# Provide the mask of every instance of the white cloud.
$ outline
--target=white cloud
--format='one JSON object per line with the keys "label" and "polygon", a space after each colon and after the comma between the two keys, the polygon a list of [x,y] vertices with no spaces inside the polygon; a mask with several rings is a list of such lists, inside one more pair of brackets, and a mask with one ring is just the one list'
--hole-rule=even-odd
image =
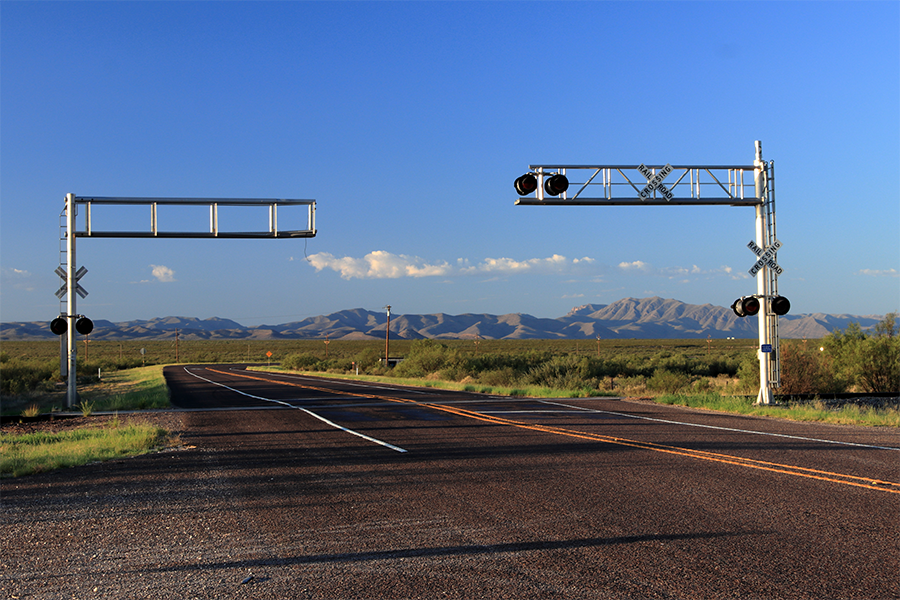
{"label": "white cloud", "polygon": [[649,272],[653,268],[649,264],[639,260],[631,262],[622,262],[618,265],[620,269],[627,271],[636,271]]}
{"label": "white cloud", "polygon": [[31,278],[32,275],[29,271],[15,268],[3,268],[0,272],[2,278],[3,286],[12,289],[30,292],[35,290]]}
{"label": "white cloud", "polygon": [[535,271],[561,271],[566,269],[570,263],[566,257],[556,254],[548,258],[536,258],[519,261],[509,258],[488,258],[478,265],[461,269],[461,273],[470,274],[490,273],[494,274],[501,273],[511,274]]}
{"label": "white cloud", "polygon": [[26,270],[14,268],[3,268],[0,272],[5,278],[16,279],[20,279],[27,278],[31,276],[30,272]]}
{"label": "white cloud", "polygon": [[174,271],[168,267],[159,265],[149,265],[152,269],[152,275],[160,282],[170,282],[175,281],[174,276]]}
{"label": "white cloud", "polygon": [[489,274],[497,275],[533,272],[566,272],[576,265],[580,267],[593,263],[594,259],[587,257],[570,260],[560,255],[554,255],[548,258],[537,258],[522,260],[507,258],[488,258],[476,265],[470,265],[466,259],[458,259],[455,267],[445,261],[433,264],[420,257],[393,254],[385,251],[373,251],[361,258],[347,257],[338,258],[329,253],[319,253],[309,256],[309,262],[318,271],[329,269],[339,272],[344,279],[361,278],[377,279],[384,278],[418,277]]}
{"label": "white cloud", "polygon": [[373,279],[446,275],[451,271],[450,265],[446,263],[433,265],[425,262],[422,258],[403,255],[397,255],[382,251],[374,251],[361,258],[346,257],[338,258],[329,253],[317,253],[308,257],[310,263],[318,271],[329,269],[339,272],[344,279],[361,278]]}
{"label": "white cloud", "polygon": [[863,269],[859,271],[859,274],[870,276],[879,277],[900,277],[900,273],[896,269],[890,268],[892,269],[883,270]]}
{"label": "white cloud", "polygon": [[629,272],[639,272],[645,274],[673,279],[681,279],[684,283],[692,280],[689,278],[726,276],[732,279],[742,279],[746,277],[742,272],[734,273],[732,268],[724,265],[717,268],[709,269],[703,269],[697,265],[693,265],[689,267],[675,266],[670,267],[656,268],[650,264],[639,260],[629,262],[621,262],[618,266],[622,271]]}

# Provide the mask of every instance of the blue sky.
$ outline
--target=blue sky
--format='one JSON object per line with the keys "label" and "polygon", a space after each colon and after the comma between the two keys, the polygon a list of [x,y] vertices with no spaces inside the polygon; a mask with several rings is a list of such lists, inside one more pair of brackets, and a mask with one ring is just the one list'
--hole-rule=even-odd
{"label": "blue sky", "polygon": [[780,292],[792,301],[792,313],[884,314],[900,307],[900,3],[894,2],[159,2],[3,2],[0,6],[0,320],[48,321],[58,314],[59,219],[65,195],[316,199],[318,236],[307,240],[77,239],[77,261],[90,272],[80,281],[90,294],[77,309],[92,318],[120,321],[171,315],[230,318],[247,325],[281,323],[356,307],[402,313],[524,313],[557,318],[575,306],[654,296],[724,306],[757,288],[747,271],[756,259],[745,245],[754,237],[754,210],[746,207],[518,207],[512,182],[532,164],[753,164],[755,140],[762,140],[764,160],[775,160]]}

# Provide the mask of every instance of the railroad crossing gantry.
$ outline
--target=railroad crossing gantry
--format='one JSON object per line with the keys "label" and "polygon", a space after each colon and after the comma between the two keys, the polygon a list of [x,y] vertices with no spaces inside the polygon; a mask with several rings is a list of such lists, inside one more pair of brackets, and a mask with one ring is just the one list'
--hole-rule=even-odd
{"label": "railroad crossing gantry", "polygon": [[710,205],[755,206],[756,239],[747,245],[759,258],[749,272],[757,277],[757,294],[737,299],[731,309],[740,317],[758,314],[759,336],[760,388],[756,403],[771,404],[773,387],[780,387],[778,316],[786,314],[790,306],[787,299],[778,295],[777,277],[783,271],[776,261],[776,253],[782,244],[775,237],[774,162],[765,163],[762,158],[761,141],[755,141],[755,161],[748,165],[689,166],[681,165],[529,165],[529,172],[516,179],[514,186],[520,196],[515,205],[564,206],[655,206]]}
{"label": "railroad crossing gantry", "polygon": [[[65,224],[61,224],[61,241],[65,241],[65,249],[61,249],[61,263],[56,272],[66,281],[56,294],[60,298],[67,296],[66,310],[51,325],[51,331],[67,338],[66,348],[61,347],[61,371],[67,378],[67,407],[72,408],[76,402],[76,362],[77,356],[75,333],[89,333],[93,327],[91,321],[77,312],[75,295],[85,297],[88,293],[78,282],[88,269],[76,267],[75,238],[80,237],[166,238],[230,238],[259,239],[304,238],[315,237],[315,200],[209,198],[150,198],[79,196],[70,193],[66,195],[64,210]],[[93,226],[92,209],[110,206],[147,206],[150,210],[148,228],[140,230],[99,230]],[[219,207],[251,207],[251,210],[268,209],[268,229],[246,230],[247,217],[242,213],[237,220],[241,226],[237,231],[219,227]],[[177,217],[197,217],[192,213],[185,215],[178,207],[208,207],[209,227],[180,230],[161,228],[159,224],[159,212],[169,210]],[[278,207],[306,206],[306,229],[280,229],[278,222]],[[86,207],[81,230],[77,228],[76,220],[79,205]],[[174,218],[170,221],[183,225],[182,220]]]}

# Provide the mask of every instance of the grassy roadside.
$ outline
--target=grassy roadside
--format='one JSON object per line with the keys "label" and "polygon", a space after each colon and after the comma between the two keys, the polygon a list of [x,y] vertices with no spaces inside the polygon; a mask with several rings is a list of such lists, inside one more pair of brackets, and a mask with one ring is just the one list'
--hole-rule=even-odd
{"label": "grassy roadside", "polygon": [[101,383],[84,387],[80,393],[82,408],[97,411],[112,411],[162,409],[170,408],[169,393],[162,371],[162,364],[119,371],[106,375]]}
{"label": "grassy roadside", "polygon": [[71,409],[65,408],[66,394],[64,388],[51,392],[27,394],[2,399],[3,416],[35,416],[67,411],[80,412],[86,416],[99,411],[106,411],[110,412],[132,410],[163,409],[170,407],[168,390],[162,373],[163,365],[156,365],[112,372],[103,375],[100,382],[78,385],[79,404]]}
{"label": "grassy roadside", "polygon": [[20,435],[0,434],[0,477],[16,477],[117,458],[142,454],[160,447],[167,437],[167,432],[159,427],[147,424],[134,424],[124,425],[115,419],[104,427],[88,427],[54,433],[38,432]]}
{"label": "grassy roadside", "polygon": [[[765,406],[754,404],[755,399],[744,396],[728,396],[711,392],[700,394],[665,394],[654,396],[642,392],[641,397],[658,403],[753,416],[761,416],[798,421],[878,427],[891,427],[900,428],[900,404],[885,408],[863,407],[851,404],[841,405],[831,405],[819,400],[805,402],[799,401]],[[592,396],[618,396],[613,393],[596,390],[564,390],[544,388],[510,388],[477,384],[363,375],[348,375],[312,372],[298,372],[306,375],[402,385],[408,385],[509,396],[548,398],[574,398]],[[288,371],[278,366],[250,368],[259,371]]]}
{"label": "grassy roadside", "polygon": [[[107,460],[146,453],[167,445],[169,432],[152,424],[136,422],[123,423],[116,416],[100,427],[90,425],[66,431],[17,434],[0,433],[0,477],[15,477]],[[162,374],[163,366],[152,366],[114,372],[104,376],[101,382],[79,388],[80,404],[74,409],[86,416],[100,412],[110,412],[170,408],[169,392]],[[19,406],[20,414],[28,416],[59,412],[66,399],[58,393],[4,400],[4,411],[9,412]]]}
{"label": "grassy roadside", "polygon": [[884,408],[860,406],[853,404],[831,405],[820,400],[798,401],[768,405],[756,405],[754,398],[725,396],[712,393],[697,395],[665,395],[652,399],[658,403],[683,406],[738,414],[779,418],[796,421],[877,427],[900,427],[900,408],[897,404]]}

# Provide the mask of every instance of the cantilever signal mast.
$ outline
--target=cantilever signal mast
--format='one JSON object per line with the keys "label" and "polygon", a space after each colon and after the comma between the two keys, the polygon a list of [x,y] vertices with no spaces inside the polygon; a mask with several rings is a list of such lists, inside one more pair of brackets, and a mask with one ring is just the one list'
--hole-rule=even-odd
{"label": "cantilever signal mast", "polygon": [[757,293],[737,299],[731,308],[740,317],[758,315],[759,333],[760,389],[756,403],[767,404],[772,403],[772,387],[780,387],[778,316],[788,313],[790,302],[778,294],[777,276],[783,271],[776,261],[776,252],[782,245],[775,234],[774,163],[763,162],[761,141],[755,141],[755,158],[752,164],[738,165],[573,165],[556,164],[530,165],[528,172],[515,179],[514,186],[519,195],[516,205],[548,206],[659,206],[708,205],[751,206],[755,208],[755,241],[751,240],[748,246],[759,258],[748,273],[757,277]]}
{"label": "cantilever signal mast", "polygon": [[[52,321],[51,330],[58,335],[67,334],[67,352],[61,351],[61,371],[68,376],[67,407],[75,407],[77,396],[75,371],[77,359],[75,333],[89,333],[93,326],[91,320],[77,313],[75,295],[84,297],[88,294],[77,282],[88,271],[83,267],[76,269],[75,240],[79,237],[167,238],[227,238],[274,239],[315,237],[315,200],[208,198],[148,198],[80,196],[70,193],[65,198],[65,225],[60,225],[60,238],[65,241],[65,258],[56,272],[67,282],[56,294],[60,299],[68,294],[66,312]],[[148,228],[141,230],[100,230],[93,226],[92,214],[94,210],[108,209],[116,206],[146,206],[149,210]],[[229,230],[219,226],[220,207],[230,211],[234,207],[246,207],[251,211],[268,210],[268,228],[255,230]],[[209,221],[208,227],[198,225],[196,229],[174,230],[160,227],[159,213],[169,211],[180,217],[179,209],[198,206],[208,207]],[[307,210],[305,229],[281,229],[278,223],[278,207],[305,206]],[[79,206],[84,206],[83,229],[77,229],[76,218]],[[183,225],[183,219],[174,218],[169,221]]]}

